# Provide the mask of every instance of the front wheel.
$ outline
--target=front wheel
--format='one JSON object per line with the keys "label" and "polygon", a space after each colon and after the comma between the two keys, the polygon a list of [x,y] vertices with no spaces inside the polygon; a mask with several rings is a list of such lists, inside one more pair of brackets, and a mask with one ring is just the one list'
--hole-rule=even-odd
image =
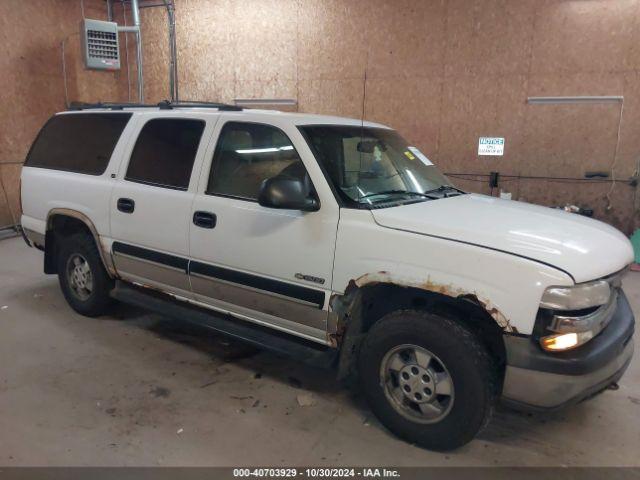
{"label": "front wheel", "polygon": [[83,315],[93,317],[106,313],[111,301],[109,293],[113,286],[113,282],[103,265],[93,238],[83,234],[77,234],[60,239],[57,261],[59,282],[66,300],[75,311]]}
{"label": "front wheel", "polygon": [[401,438],[432,450],[450,450],[466,444],[489,422],[497,397],[497,372],[493,361],[483,345],[470,330],[454,320],[425,312],[407,310],[390,313],[378,321],[367,334],[359,354],[359,371],[362,388],[374,413],[386,427]]}

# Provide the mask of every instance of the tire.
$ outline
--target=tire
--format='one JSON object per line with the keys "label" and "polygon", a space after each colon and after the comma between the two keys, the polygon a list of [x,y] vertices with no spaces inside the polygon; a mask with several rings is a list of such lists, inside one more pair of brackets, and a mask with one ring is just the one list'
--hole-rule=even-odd
{"label": "tire", "polygon": [[428,449],[442,451],[455,449],[471,441],[490,420],[498,395],[498,375],[496,366],[485,348],[472,332],[459,322],[448,318],[422,311],[404,310],[390,313],[378,321],[369,331],[359,352],[358,365],[361,387],[374,413],[384,426],[399,437]]}
{"label": "tire", "polygon": [[[112,302],[109,292],[113,289],[114,283],[105,269],[93,237],[80,233],[66,237],[58,238],[57,268],[60,286],[67,302],[76,312],[89,317],[94,317],[106,314]],[[82,272],[76,270],[77,266]]]}

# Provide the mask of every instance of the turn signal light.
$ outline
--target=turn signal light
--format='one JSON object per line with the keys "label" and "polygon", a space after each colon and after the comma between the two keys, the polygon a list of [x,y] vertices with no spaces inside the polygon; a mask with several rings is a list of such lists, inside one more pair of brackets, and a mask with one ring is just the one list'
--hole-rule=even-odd
{"label": "turn signal light", "polygon": [[577,333],[566,333],[568,334],[554,335],[541,338],[541,345],[544,349],[552,351],[562,350],[566,350],[574,347],[578,345]]}
{"label": "turn signal light", "polygon": [[585,343],[592,338],[593,333],[589,331],[585,332],[557,334],[543,337],[540,339],[540,343],[543,349],[550,351],[560,351],[569,350]]}

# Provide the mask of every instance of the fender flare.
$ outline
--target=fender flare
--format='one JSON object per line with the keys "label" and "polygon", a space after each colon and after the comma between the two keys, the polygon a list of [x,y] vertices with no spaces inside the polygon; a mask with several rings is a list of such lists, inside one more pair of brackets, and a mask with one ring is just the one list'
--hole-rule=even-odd
{"label": "fender flare", "polygon": [[396,285],[400,287],[407,287],[439,294],[455,299],[461,299],[473,302],[484,310],[497,324],[505,333],[518,333],[516,328],[512,325],[507,317],[494,305],[490,299],[486,298],[474,291],[470,291],[463,289],[451,284],[444,284],[433,281],[428,277],[426,281],[418,282],[400,282],[389,273],[384,271],[371,274],[366,274],[354,280],[354,285],[360,288],[367,285],[381,283]]}
{"label": "fender flare", "polygon": [[518,330],[509,320],[488,298],[484,298],[476,292],[467,291],[450,284],[442,284],[429,280],[422,282],[402,282],[392,276],[389,272],[383,271],[364,275],[350,281],[343,294],[335,294],[331,296],[328,323],[328,339],[331,345],[337,346],[345,332],[349,317],[353,318],[354,314],[351,310],[354,304],[359,301],[359,292],[365,287],[378,284],[382,284],[397,287],[411,288],[444,296],[454,300],[464,300],[474,304],[486,313],[504,333],[518,334]]}
{"label": "fender flare", "polygon": [[88,216],[76,210],[65,208],[53,208],[48,213],[46,223],[46,232],[51,231],[52,227],[53,218],[57,216],[66,216],[81,221],[89,230],[97,246],[103,264],[108,273],[111,278],[116,278],[117,276],[114,264],[112,259],[110,253],[106,251],[100,240],[100,236],[94,224]]}

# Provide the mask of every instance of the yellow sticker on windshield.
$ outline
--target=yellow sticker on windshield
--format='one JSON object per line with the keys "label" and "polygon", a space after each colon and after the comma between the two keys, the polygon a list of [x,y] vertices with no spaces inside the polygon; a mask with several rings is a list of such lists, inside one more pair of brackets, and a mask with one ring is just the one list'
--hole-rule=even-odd
{"label": "yellow sticker on windshield", "polygon": [[415,160],[415,156],[410,152],[409,151],[405,151],[404,153],[407,158],[411,160]]}
{"label": "yellow sticker on windshield", "polygon": [[432,166],[433,164],[418,148],[411,146],[407,146],[408,150],[424,163],[424,164],[428,166]]}

